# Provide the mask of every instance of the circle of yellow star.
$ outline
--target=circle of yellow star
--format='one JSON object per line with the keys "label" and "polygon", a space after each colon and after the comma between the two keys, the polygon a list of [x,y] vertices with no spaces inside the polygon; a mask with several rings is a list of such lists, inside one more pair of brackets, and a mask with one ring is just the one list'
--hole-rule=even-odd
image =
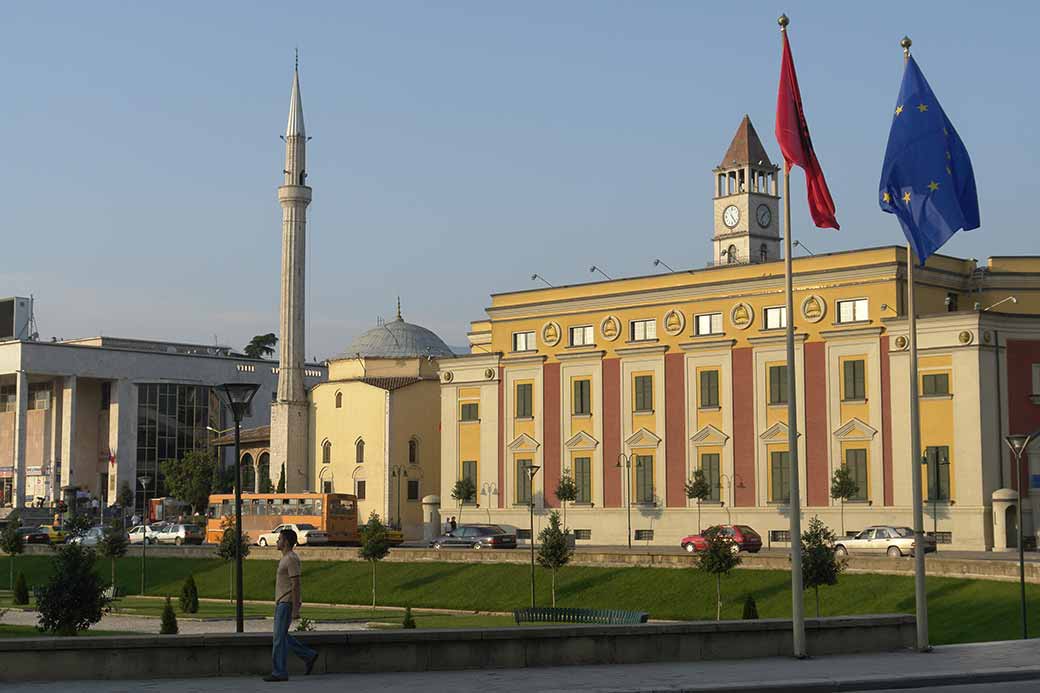
{"label": "circle of yellow star", "polygon": [[952,171],[951,167],[947,166],[946,169],[947,173],[950,175],[952,175]]}
{"label": "circle of yellow star", "polygon": [[931,181],[928,186],[929,190],[933,192],[934,192],[939,189],[939,185],[936,181]]}
{"label": "circle of yellow star", "polygon": [[911,193],[908,191],[904,193],[903,197],[903,201],[907,203],[909,203],[911,199]]}
{"label": "circle of yellow star", "polygon": [[921,112],[925,112],[928,110],[928,106],[925,104],[919,104],[917,107],[920,113]]}
{"label": "circle of yellow star", "polygon": [[895,111],[895,116],[899,116],[903,110],[903,105],[898,105]]}
{"label": "circle of yellow star", "polygon": [[883,202],[887,203],[891,202],[891,196],[888,192],[884,192],[882,196],[882,198]]}

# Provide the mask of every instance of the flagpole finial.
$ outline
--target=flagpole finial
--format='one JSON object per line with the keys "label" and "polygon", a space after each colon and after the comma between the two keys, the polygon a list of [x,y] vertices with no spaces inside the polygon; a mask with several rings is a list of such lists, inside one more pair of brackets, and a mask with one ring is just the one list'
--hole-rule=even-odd
{"label": "flagpole finial", "polygon": [[781,27],[781,31],[786,31],[786,27],[788,26],[790,20],[786,14],[781,14],[777,21],[780,27]]}
{"label": "flagpole finial", "polygon": [[910,48],[912,44],[912,40],[907,36],[905,36],[901,39],[900,44],[904,51],[904,57],[909,59],[910,52]]}

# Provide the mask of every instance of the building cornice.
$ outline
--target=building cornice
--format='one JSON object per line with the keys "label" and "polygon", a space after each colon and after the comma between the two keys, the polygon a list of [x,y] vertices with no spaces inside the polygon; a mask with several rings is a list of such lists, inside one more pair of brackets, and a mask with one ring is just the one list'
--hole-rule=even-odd
{"label": "building cornice", "polygon": [[[779,334],[773,334],[761,336],[756,336],[748,337],[748,342],[755,346],[778,346],[786,343],[786,335],[782,332]],[[806,341],[807,337],[806,333],[796,333],[793,340],[797,343],[802,343]]]}
{"label": "building cornice", "polygon": [[860,326],[862,327],[843,328],[819,331],[820,336],[827,340],[848,339],[859,339],[865,337],[876,337],[881,335],[886,329],[881,326]]}
{"label": "building cornice", "polygon": [[535,355],[513,356],[503,356],[501,360],[502,364],[511,366],[522,365],[538,365],[543,363],[547,359],[547,355],[537,354]]}
{"label": "building cornice", "polygon": [[680,343],[679,346],[682,350],[687,351],[727,350],[731,350],[736,343],[736,339],[711,339],[709,340],[697,341]]}
{"label": "building cornice", "polygon": [[663,345],[655,344],[653,345],[619,347],[614,349],[615,353],[622,356],[663,354],[669,349],[668,345]]}
{"label": "building cornice", "polygon": [[555,358],[561,361],[592,360],[601,360],[606,354],[605,350],[585,350],[587,351],[569,352],[559,352],[554,354]]}

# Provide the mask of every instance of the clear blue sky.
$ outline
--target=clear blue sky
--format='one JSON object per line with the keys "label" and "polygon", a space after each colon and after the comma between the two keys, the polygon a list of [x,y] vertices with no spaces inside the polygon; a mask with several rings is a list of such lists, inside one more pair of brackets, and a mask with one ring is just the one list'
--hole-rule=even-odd
{"label": "clear blue sky", "polygon": [[772,133],[780,54],[776,17],[781,8],[791,16],[791,40],[813,138],[836,203],[841,232],[810,229],[801,172],[793,177],[794,236],[816,252],[904,242],[896,221],[876,206],[877,182],[901,71],[900,36],[909,33],[920,65],[969,149],[978,181],[983,228],[956,236],[941,252],[967,257],[1037,252],[1038,91],[1038,3],[791,2],[783,8],[756,3],[557,1],[513,3],[466,2],[288,3],[14,3],[5,7],[0,40],[5,79],[0,128],[6,135],[0,179],[6,197],[0,295],[35,293],[42,337],[104,334],[243,345],[254,334],[277,330],[280,211],[277,202],[294,46],[299,45],[311,186],[308,283],[308,357],[337,355],[354,335],[393,313],[395,296],[401,294],[406,318],[435,330],[451,345],[464,344],[469,321],[483,317],[490,293],[531,287],[535,270],[557,284],[589,281],[592,262],[616,277],[651,273],[655,256],[677,268],[702,266],[709,256],[712,174],[744,113],[749,113],[773,159],[780,159]]}

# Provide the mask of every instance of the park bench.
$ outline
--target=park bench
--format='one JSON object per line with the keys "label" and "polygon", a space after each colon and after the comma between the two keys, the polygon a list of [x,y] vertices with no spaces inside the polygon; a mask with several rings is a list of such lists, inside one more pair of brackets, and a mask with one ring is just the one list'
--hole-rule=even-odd
{"label": "park bench", "polygon": [[548,607],[537,607],[514,610],[514,617],[517,624],[526,623],[561,623],[600,624],[613,625],[646,623],[649,617],[649,613],[622,610],[604,609],[564,608]]}

